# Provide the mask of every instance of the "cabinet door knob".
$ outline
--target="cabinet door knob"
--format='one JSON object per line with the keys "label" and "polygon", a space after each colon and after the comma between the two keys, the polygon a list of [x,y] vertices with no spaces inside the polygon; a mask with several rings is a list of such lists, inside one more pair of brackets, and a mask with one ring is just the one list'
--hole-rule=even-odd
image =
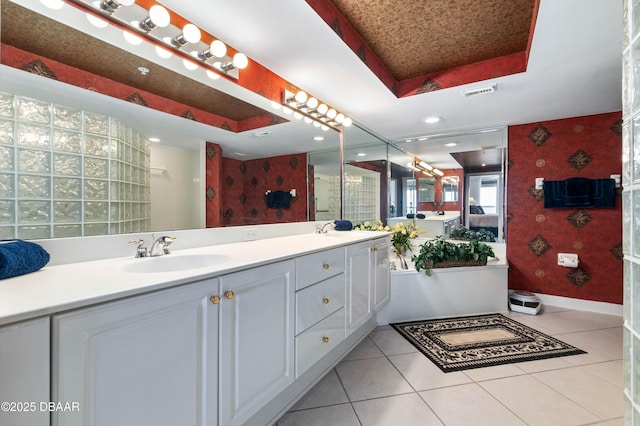
{"label": "cabinet door knob", "polygon": [[329,341],[329,337],[325,337],[327,336],[323,337],[322,339],[324,343],[328,343]]}
{"label": "cabinet door knob", "polygon": [[212,296],[210,299],[212,303],[212,304],[216,305],[220,303],[220,296],[216,295],[217,296]]}
{"label": "cabinet door knob", "polygon": [[323,304],[329,304],[329,299],[327,298],[323,298],[322,300]]}
{"label": "cabinet door knob", "polygon": [[372,247],[372,251],[375,252],[379,251],[378,250],[378,248],[376,247]]}
{"label": "cabinet door knob", "polygon": [[323,264],[323,269],[328,270],[330,267],[330,265],[326,263]]}
{"label": "cabinet door knob", "polygon": [[225,297],[230,300],[234,298],[235,295],[233,291],[229,290],[230,291],[226,291],[224,294]]}

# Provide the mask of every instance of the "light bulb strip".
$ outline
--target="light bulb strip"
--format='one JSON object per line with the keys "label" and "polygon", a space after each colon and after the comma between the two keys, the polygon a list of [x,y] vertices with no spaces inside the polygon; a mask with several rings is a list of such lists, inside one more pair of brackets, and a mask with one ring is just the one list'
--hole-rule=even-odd
{"label": "light bulb strip", "polygon": [[[64,0],[64,2],[92,16],[105,20],[120,30],[137,36],[157,47],[167,50],[186,61],[190,62],[207,71],[233,79],[238,79],[240,67],[233,64],[233,58],[240,53],[227,47],[227,54],[221,58],[210,55],[203,54],[196,57],[181,49],[186,43],[167,43],[153,35],[153,26],[149,29],[144,25],[134,25],[117,17],[115,11],[121,7],[129,7],[125,5],[121,5],[114,9],[105,10],[100,7],[96,8],[82,0]],[[175,27],[178,35],[174,38],[179,38],[183,36],[183,29],[185,25],[178,27],[175,23],[184,24],[189,22],[169,9],[165,7],[171,17],[169,25]],[[208,45],[214,41],[219,39],[198,28],[201,33],[201,41]],[[145,3],[144,7],[137,3],[133,3],[149,13],[148,5],[155,5],[159,3],[144,1],[138,3]],[[217,61],[212,64],[205,61],[214,57]],[[149,21],[149,15],[144,16],[144,21]],[[201,53],[205,52],[209,48],[204,48]],[[116,1],[108,3],[120,3]],[[244,64],[248,63],[247,59]]]}
{"label": "light bulb strip", "polygon": [[[297,112],[319,124],[338,131],[343,127],[349,127],[352,121],[333,108],[323,103],[319,103],[314,97],[309,98],[305,92],[300,91],[295,94],[287,90],[283,90],[283,105]],[[308,105],[313,98],[316,104],[313,108]],[[341,121],[335,120],[338,116],[342,117]],[[322,105],[324,105],[323,112],[320,111]],[[333,118],[329,117],[330,114]]]}

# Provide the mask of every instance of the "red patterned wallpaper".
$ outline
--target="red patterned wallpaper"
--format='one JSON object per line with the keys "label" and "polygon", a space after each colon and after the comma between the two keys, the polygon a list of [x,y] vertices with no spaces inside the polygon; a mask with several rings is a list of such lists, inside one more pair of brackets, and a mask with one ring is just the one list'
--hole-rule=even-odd
{"label": "red patterned wallpaper", "polygon": [[[621,173],[622,140],[621,135],[621,112],[611,113],[534,123],[509,127],[509,160],[507,202],[507,255],[510,266],[508,287],[559,296],[621,304],[623,299],[622,284],[623,269],[622,258],[622,220],[621,191],[616,191],[616,208],[569,208],[543,209],[543,190],[535,190],[535,178],[541,177],[548,181],[579,177],[599,179]],[[567,268],[556,265],[558,252],[578,253],[580,262],[578,268]]]}
{"label": "red patterned wallpaper", "polygon": [[[303,153],[243,161],[227,158],[222,158],[221,171],[221,177],[218,191],[221,195],[220,213],[222,217],[221,222],[222,226],[259,224],[304,221],[308,220],[307,213],[307,155]],[[286,209],[273,209],[267,207],[265,199],[266,190],[274,191],[278,190],[289,191],[296,188],[297,197],[291,199],[290,208]],[[210,163],[207,163],[207,173]]]}
{"label": "red patterned wallpaper", "polygon": [[205,193],[206,201],[205,205],[206,213],[206,227],[218,227],[222,225],[221,208],[221,189],[222,164],[223,160],[221,147],[213,143],[207,142],[205,147],[206,155],[206,184]]}

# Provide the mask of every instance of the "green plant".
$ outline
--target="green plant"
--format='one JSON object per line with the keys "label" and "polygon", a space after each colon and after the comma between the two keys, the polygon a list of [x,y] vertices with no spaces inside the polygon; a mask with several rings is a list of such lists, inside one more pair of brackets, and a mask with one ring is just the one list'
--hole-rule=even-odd
{"label": "green plant", "polygon": [[472,240],[466,243],[456,243],[446,240],[442,235],[434,239],[427,241],[420,246],[420,250],[418,254],[413,256],[412,260],[417,271],[424,269],[427,276],[431,276],[433,267],[440,263],[447,261],[477,261],[482,264],[486,264],[488,257],[495,257],[492,247],[484,243],[477,240]]}
{"label": "green plant", "polygon": [[480,241],[495,242],[495,235],[490,231],[483,229],[477,231],[468,229],[464,226],[458,226],[450,231],[450,238],[454,239],[467,240],[475,240]]}

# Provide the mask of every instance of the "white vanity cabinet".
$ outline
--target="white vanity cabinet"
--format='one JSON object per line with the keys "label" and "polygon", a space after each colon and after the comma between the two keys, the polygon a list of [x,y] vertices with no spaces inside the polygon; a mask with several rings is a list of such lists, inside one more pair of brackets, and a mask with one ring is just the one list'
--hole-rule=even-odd
{"label": "white vanity cabinet", "polygon": [[220,425],[230,426],[244,424],[257,412],[294,381],[294,273],[295,263],[293,259],[222,276],[220,282],[222,299],[220,303]]}
{"label": "white vanity cabinet", "polygon": [[0,327],[0,401],[4,404],[0,413],[0,425],[25,426],[40,426],[49,425],[48,401],[50,401],[49,390],[49,351],[50,345],[49,318],[45,317]]}
{"label": "white vanity cabinet", "polygon": [[373,241],[373,251],[371,268],[373,281],[372,285],[373,293],[373,301],[374,311],[378,311],[390,301],[390,291],[389,258],[390,238],[388,237],[377,239]]}
{"label": "white vanity cabinet", "polygon": [[52,377],[52,401],[63,403],[78,403],[80,411],[59,411],[51,413],[53,426],[134,425],[217,425],[218,388],[218,308],[215,297],[219,294],[218,279],[208,279],[195,283],[120,300],[53,316]]}
{"label": "white vanity cabinet", "polygon": [[345,270],[346,278],[346,334],[347,336],[366,322],[372,318],[371,287],[371,259],[373,244],[370,240],[351,245],[346,248],[346,266]]}

